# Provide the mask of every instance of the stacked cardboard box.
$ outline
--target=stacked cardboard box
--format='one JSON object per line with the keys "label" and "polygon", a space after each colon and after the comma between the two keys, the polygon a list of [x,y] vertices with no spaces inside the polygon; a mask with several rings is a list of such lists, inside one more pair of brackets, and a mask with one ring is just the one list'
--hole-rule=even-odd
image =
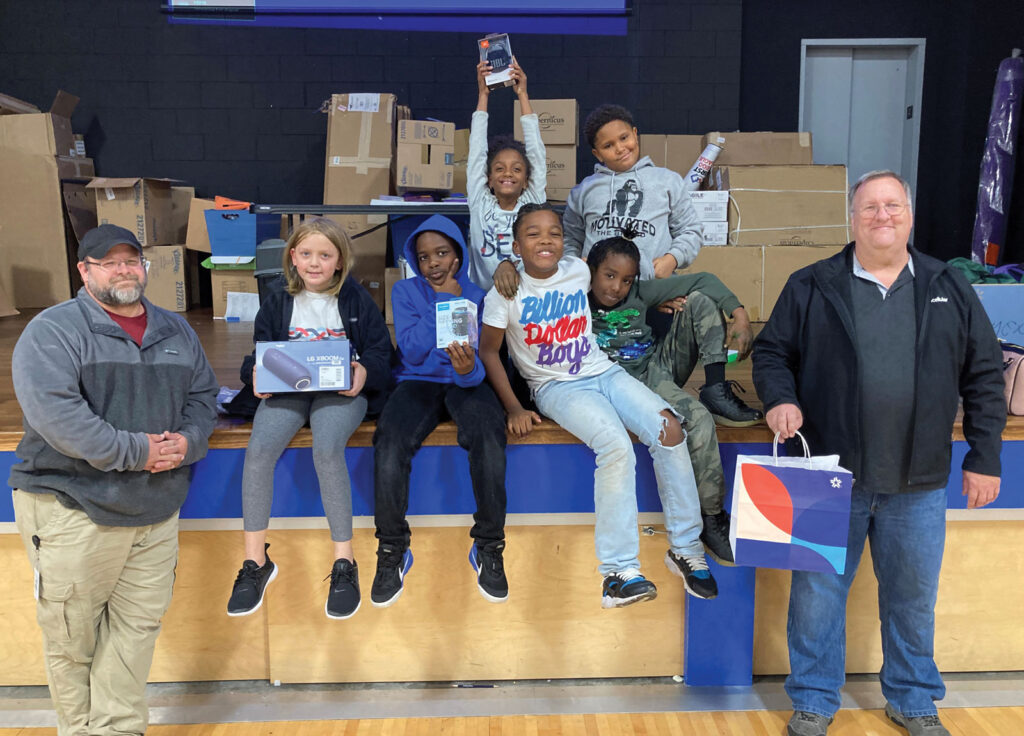
{"label": "stacked cardboard box", "polygon": [[[577,182],[578,104],[575,99],[555,99],[553,100],[531,100],[531,107],[538,117],[541,139],[545,145],[547,162],[547,199],[555,201],[564,201]],[[523,133],[521,123],[521,107],[518,100],[514,104],[514,135],[519,140],[523,140]]]}
{"label": "stacked cardboard box", "polygon": [[453,123],[430,121],[400,120],[398,124],[395,187],[399,194],[415,191],[449,191],[453,188],[455,140],[455,128]]}
{"label": "stacked cardboard box", "polygon": [[172,223],[172,180],[134,177],[130,178],[94,178],[86,187],[96,192],[96,205],[99,224],[114,224],[132,231],[142,245],[172,245],[177,234]]}
{"label": "stacked cardboard box", "polygon": [[468,194],[467,177],[468,154],[470,129],[456,129],[454,141],[453,175],[452,192]]}
{"label": "stacked cardboard box", "polygon": [[805,165],[748,165],[714,166],[707,184],[709,189],[729,192],[729,245],[820,245],[845,244],[849,239],[846,199],[847,179],[845,166]]}
{"label": "stacked cardboard box", "polygon": [[682,135],[640,134],[640,145],[641,155],[649,156],[655,165],[669,169],[685,176],[689,171],[702,152],[704,145],[702,136],[696,135]]}
{"label": "stacked cardboard box", "polygon": [[[383,93],[333,94],[327,108],[328,124],[324,195],[324,204],[368,204],[374,198],[391,192],[391,173],[395,152],[395,130],[398,114],[395,95]],[[387,246],[386,227],[353,240],[355,260],[353,275],[371,294],[382,311],[384,306],[384,274]],[[333,218],[340,222],[353,237],[364,232],[371,226],[364,214]]]}
{"label": "stacked cardboard box", "polygon": [[728,224],[727,219],[729,196],[728,191],[689,191],[688,195],[701,221],[704,246],[722,246],[727,244],[728,234]]}
{"label": "stacked cardboard box", "polygon": [[0,103],[0,192],[0,286],[16,307],[46,307],[68,298],[71,294],[77,272],[74,254],[77,245],[72,232],[65,227],[64,206],[61,178],[88,175],[92,165],[91,159],[71,158],[76,149],[70,118],[79,98],[59,91],[49,112],[40,112],[33,105],[3,95]]}
{"label": "stacked cardboard box", "polygon": [[721,137],[726,142],[705,185],[704,197],[714,192],[719,204],[727,202],[727,247],[704,248],[687,271],[709,271],[719,276],[738,296],[753,320],[767,320],[785,283],[794,271],[838,252],[849,238],[846,204],[846,171],[844,166],[812,166],[811,137],[806,133],[730,133],[710,132],[700,141],[700,147]]}

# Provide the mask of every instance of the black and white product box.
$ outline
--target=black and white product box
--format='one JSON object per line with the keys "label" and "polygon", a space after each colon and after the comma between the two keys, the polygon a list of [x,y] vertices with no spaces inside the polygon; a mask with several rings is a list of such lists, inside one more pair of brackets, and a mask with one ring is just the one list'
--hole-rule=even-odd
{"label": "black and white product box", "polygon": [[478,45],[480,60],[488,62],[491,67],[491,73],[485,77],[488,88],[500,85],[507,86],[512,86],[511,71],[512,55],[510,41],[507,34],[491,34],[478,40]]}
{"label": "black and white product box", "polygon": [[256,348],[255,392],[263,394],[315,391],[345,391],[351,387],[351,366],[350,343],[346,338],[310,341],[258,342]]}
{"label": "black and white product box", "polygon": [[455,299],[444,302],[435,303],[436,328],[436,347],[441,349],[445,348],[453,342],[467,343],[474,347],[478,346],[478,313],[477,306],[473,301],[466,299]]}
{"label": "black and white product box", "polygon": [[723,222],[728,219],[729,191],[723,191],[702,190],[687,192],[701,222]]}

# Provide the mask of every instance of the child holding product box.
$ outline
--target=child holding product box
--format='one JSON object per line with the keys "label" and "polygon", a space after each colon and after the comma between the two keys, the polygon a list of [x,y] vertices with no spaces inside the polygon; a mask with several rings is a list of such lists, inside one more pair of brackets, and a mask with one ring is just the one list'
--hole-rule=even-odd
{"label": "child holding product box", "polygon": [[[260,399],[244,461],[242,484],[245,559],[234,584],[227,610],[230,616],[250,615],[261,606],[267,585],[277,577],[278,567],[268,556],[266,538],[272,504],[274,468],[283,451],[299,429],[309,421],[313,439],[313,460],[333,544],[333,564],[325,614],[332,619],[349,618],[360,606],[358,571],[352,548],[352,511],[350,481],[343,450],[368,411],[376,414],[382,407],[389,378],[392,345],[383,317],[368,293],[349,276],[353,263],[350,241],[344,229],[330,219],[319,218],[304,222],[291,234],[283,255],[284,279],[275,282],[261,305],[254,324],[254,342],[347,339],[350,345],[351,388],[344,391],[319,391],[255,395]],[[241,371],[243,383],[256,384],[255,352],[244,360]]]}
{"label": "child holding product box", "polygon": [[513,298],[518,285],[517,260],[512,251],[512,227],[520,205],[546,201],[546,152],[541,139],[537,115],[533,112],[527,92],[527,77],[513,57],[511,65],[512,87],[520,102],[524,144],[507,135],[487,139],[489,87],[486,80],[491,68],[485,60],[477,64],[478,106],[472,117],[467,168],[467,193],[470,216],[469,276],[476,285],[485,290],[496,284],[502,297]]}
{"label": "child holding product box", "polygon": [[[482,597],[498,604],[508,598],[508,586],[503,565],[505,505],[505,415],[490,385],[485,382],[485,370],[475,350],[484,292],[468,278],[463,235],[451,220],[435,214],[409,236],[403,250],[408,263],[416,267],[419,275],[396,282],[391,293],[400,362],[395,374],[398,384],[380,416],[373,440],[375,464],[375,514],[378,563],[370,598],[376,607],[389,607],[402,593],[405,576],[414,562],[409,546],[411,533],[406,519],[412,458],[439,422],[450,416],[458,427],[458,444],[468,451],[470,475],[477,507],[470,533],[474,540],[469,557]],[[458,314],[443,331],[436,315],[443,306]],[[443,332],[456,335],[450,342]],[[455,307],[456,300],[470,303]],[[437,347],[442,335],[445,347]]]}

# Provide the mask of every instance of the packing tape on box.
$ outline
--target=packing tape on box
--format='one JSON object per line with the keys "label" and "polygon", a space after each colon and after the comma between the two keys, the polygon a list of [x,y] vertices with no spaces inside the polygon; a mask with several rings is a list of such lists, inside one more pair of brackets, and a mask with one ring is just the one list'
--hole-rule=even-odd
{"label": "packing tape on box", "polygon": [[791,225],[782,227],[762,228],[742,228],[742,217],[739,205],[732,195],[732,191],[746,191],[780,193],[809,193],[842,194],[846,197],[845,192],[837,190],[800,190],[737,188],[730,189],[729,204],[736,214],[736,227],[729,230],[728,237],[728,245],[737,245],[735,236],[741,232],[757,232],[782,231],[798,229],[804,230],[844,228],[846,232],[846,239],[849,243],[849,222],[821,225]]}
{"label": "packing tape on box", "polygon": [[359,144],[356,156],[352,157],[333,156],[329,157],[327,163],[329,167],[354,167],[357,174],[366,174],[370,168],[391,168],[391,157],[370,158],[370,141],[372,129],[372,115],[368,113],[362,113],[360,124]]}

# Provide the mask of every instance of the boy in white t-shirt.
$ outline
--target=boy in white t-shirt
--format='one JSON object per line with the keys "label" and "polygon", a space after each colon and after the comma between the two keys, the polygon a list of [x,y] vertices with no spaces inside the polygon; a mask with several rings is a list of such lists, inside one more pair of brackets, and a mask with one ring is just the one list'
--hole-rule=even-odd
{"label": "boy in white t-shirt", "polygon": [[635,433],[651,452],[670,545],[665,560],[671,572],[683,578],[687,591],[700,598],[715,598],[718,588],[707,566],[700,538],[701,520],[697,490],[682,428],[666,402],[607,358],[593,341],[587,296],[591,278],[588,266],[575,256],[563,260],[562,223],[547,203],[523,205],[515,222],[513,249],[524,265],[516,297],[506,301],[493,287],[486,297],[479,354],[491,383],[506,409],[509,432],[524,438],[541,419],[536,413],[523,408],[512,390],[498,353],[507,332],[511,359],[527,381],[539,409],[594,450],[597,456],[594,485],[596,519],[595,544],[603,580],[602,606],[607,609],[656,598],[656,586],[639,573],[635,457],[627,429]]}

